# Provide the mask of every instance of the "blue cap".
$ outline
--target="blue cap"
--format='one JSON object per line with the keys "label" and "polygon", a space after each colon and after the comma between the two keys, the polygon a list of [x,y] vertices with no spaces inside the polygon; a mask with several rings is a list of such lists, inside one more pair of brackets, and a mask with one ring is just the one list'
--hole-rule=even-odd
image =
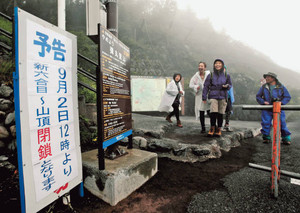
{"label": "blue cap", "polygon": [[220,61],[224,66],[224,61],[221,59],[217,59],[214,61],[214,65],[217,61]]}

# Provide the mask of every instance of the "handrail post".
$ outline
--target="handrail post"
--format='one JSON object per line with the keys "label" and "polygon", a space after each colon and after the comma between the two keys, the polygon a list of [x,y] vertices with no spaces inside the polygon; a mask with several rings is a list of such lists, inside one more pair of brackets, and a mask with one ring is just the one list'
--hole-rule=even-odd
{"label": "handrail post", "polygon": [[278,196],[278,184],[280,177],[280,126],[281,106],[281,102],[277,101],[273,102],[273,132],[272,151],[272,167],[271,165],[272,171],[271,178],[272,182],[271,185],[271,189],[275,198],[279,197]]}

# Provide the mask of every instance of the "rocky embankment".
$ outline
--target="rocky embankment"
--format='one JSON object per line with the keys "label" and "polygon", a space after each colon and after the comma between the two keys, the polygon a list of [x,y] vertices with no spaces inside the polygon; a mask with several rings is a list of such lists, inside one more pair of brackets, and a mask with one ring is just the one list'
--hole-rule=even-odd
{"label": "rocky embankment", "polygon": [[14,102],[13,89],[9,86],[5,84],[0,85],[0,154],[0,167],[6,167],[9,169],[13,169],[16,167],[15,166],[11,164],[6,160],[8,159],[7,155],[10,153],[15,153],[16,149],[16,130],[15,119]]}
{"label": "rocky embankment", "polygon": [[184,128],[179,128],[172,124],[167,123],[163,117],[148,116],[136,114],[133,114],[134,125],[133,130],[133,139],[134,147],[137,148],[158,153],[159,157],[167,157],[173,160],[188,162],[205,161],[209,159],[218,158],[222,157],[222,151],[228,152],[233,147],[240,146],[240,141],[245,139],[254,137],[260,134],[260,128],[259,123],[249,123],[249,125],[244,125],[248,122],[234,121],[230,122],[235,126],[232,132],[223,132],[222,137],[207,137],[206,134],[200,134],[200,128],[199,121],[195,121],[194,117],[181,117]]}

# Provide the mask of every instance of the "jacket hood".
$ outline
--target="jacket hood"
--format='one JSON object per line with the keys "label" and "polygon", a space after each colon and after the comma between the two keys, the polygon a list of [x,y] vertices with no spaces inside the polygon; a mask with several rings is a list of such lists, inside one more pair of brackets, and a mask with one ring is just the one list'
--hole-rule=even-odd
{"label": "jacket hood", "polygon": [[180,80],[177,82],[180,82],[182,78],[182,75],[179,73],[175,73],[173,76],[173,80],[176,82],[175,78],[178,74],[180,76]]}
{"label": "jacket hood", "polygon": [[[216,72],[224,70],[224,65],[225,67],[224,61],[221,59],[217,59],[214,61],[213,68],[214,72]],[[218,61],[222,63],[222,67],[221,70],[216,70],[215,67],[215,63]]]}

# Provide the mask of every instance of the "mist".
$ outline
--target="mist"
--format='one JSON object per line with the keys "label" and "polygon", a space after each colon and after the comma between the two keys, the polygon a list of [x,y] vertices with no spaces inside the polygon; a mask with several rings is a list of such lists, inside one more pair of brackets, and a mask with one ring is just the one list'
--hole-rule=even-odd
{"label": "mist", "polygon": [[[271,59],[262,53],[232,38],[222,31],[216,31],[208,19],[200,19],[190,10],[179,10],[175,0],[119,0],[119,39],[130,48],[131,58],[131,74],[145,76],[171,76],[175,73],[181,73],[185,80],[185,85],[188,85],[189,80],[197,71],[199,61],[204,61],[208,64],[207,69],[212,70],[213,61],[217,58],[223,59],[231,76],[235,90],[236,104],[251,104],[256,103],[255,99],[255,95],[261,85],[259,81],[263,78],[263,74],[271,71],[276,73],[280,81],[289,89],[292,94],[297,94],[300,87],[298,80],[300,77],[300,73],[281,67],[273,62]],[[66,0],[66,25],[67,31],[77,35],[78,41],[78,53],[97,61],[97,45],[92,42],[85,34],[85,1],[79,0]],[[27,11],[56,25],[57,23],[57,4],[56,0],[33,0],[21,1],[17,1],[19,7]],[[10,16],[12,16],[12,5],[10,0],[2,0],[0,4],[0,10]],[[300,101],[294,98],[295,103]],[[79,60],[79,66],[83,65]]]}

